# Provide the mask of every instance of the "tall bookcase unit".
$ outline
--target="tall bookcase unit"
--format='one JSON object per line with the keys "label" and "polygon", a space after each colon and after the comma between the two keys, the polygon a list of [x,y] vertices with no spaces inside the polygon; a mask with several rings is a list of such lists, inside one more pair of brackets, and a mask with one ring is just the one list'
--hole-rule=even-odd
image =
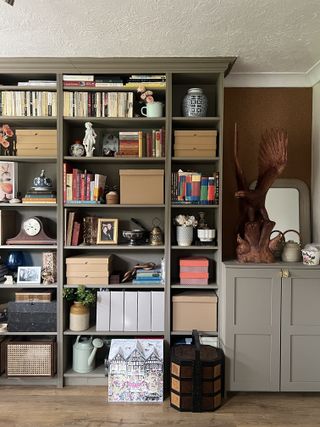
{"label": "tall bookcase unit", "polygon": [[[106,337],[155,336],[164,338],[167,358],[169,345],[182,336],[191,336],[191,331],[177,332],[172,329],[172,296],[189,289],[196,293],[202,287],[197,286],[182,286],[177,283],[179,256],[202,255],[209,258],[214,266],[209,285],[203,288],[218,293],[221,279],[222,167],[223,143],[223,78],[234,62],[234,58],[142,58],[98,59],[94,58],[48,59],[39,58],[29,59],[14,58],[9,60],[0,60],[0,90],[46,90],[46,88],[17,87],[17,81],[32,79],[57,80],[57,117],[0,117],[0,124],[6,123],[15,128],[33,128],[58,129],[58,158],[26,158],[2,156],[0,160],[17,162],[19,169],[19,191],[25,192],[32,178],[44,167],[57,185],[57,204],[50,206],[5,205],[0,208],[16,210],[22,218],[35,215],[48,216],[56,226],[58,276],[56,285],[33,285],[38,288],[54,288],[57,296],[57,328],[54,334],[57,341],[57,375],[51,379],[40,378],[16,379],[0,376],[0,384],[56,384],[59,388],[66,384],[105,384],[104,368],[101,364],[90,374],[78,374],[72,371],[72,346],[77,335]],[[155,288],[165,293],[165,330],[152,332],[96,331],[94,324],[84,332],[72,332],[69,328],[69,308],[63,297],[63,289],[66,285],[65,262],[66,257],[82,254],[114,254],[116,269],[124,271],[138,262],[152,261],[159,264],[163,256],[165,260],[166,276],[165,285],[142,285],[144,289],[151,290]],[[166,89],[155,90],[156,97],[165,103],[164,118],[63,117],[63,92],[68,90],[91,91],[123,91],[123,88],[63,88],[63,74],[86,74],[101,75],[166,74]],[[160,205],[100,205],[63,203],[63,166],[65,162],[80,169],[90,169],[96,173],[105,174],[112,184],[119,184],[119,169],[164,169],[164,203]],[[93,215],[106,218],[119,218],[120,230],[130,229],[130,218],[135,217],[151,229],[153,217],[159,217],[164,235],[164,244],[160,246],[129,246],[119,237],[118,245],[66,246],[64,239],[66,215],[73,210],[85,215]],[[165,156],[156,158],[149,157],[135,158],[109,158],[94,154],[93,158],[69,156],[69,146],[75,139],[84,137],[84,124],[91,121],[99,136],[104,130],[115,129],[124,131],[161,128],[165,128]],[[171,202],[171,173],[180,169],[197,170],[205,174],[220,171],[219,205],[177,205]],[[217,129],[219,152],[215,159],[200,158],[194,159],[173,157],[173,140],[174,130]],[[177,247],[173,219],[178,213],[196,214],[203,209],[207,214],[208,223],[218,231],[216,245],[185,247]],[[207,117],[181,117],[181,105],[183,97],[190,87],[201,87],[207,96],[209,104]],[[38,258],[45,247],[24,246],[20,249],[31,255],[32,262],[39,264]],[[1,301],[10,300],[13,296],[12,288],[18,288],[18,284],[11,287],[0,288]],[[130,284],[105,286],[111,290],[140,290],[139,286]],[[1,257],[14,247],[1,246]],[[33,336],[46,334],[40,333],[29,333]],[[91,287],[102,288],[92,283]],[[211,331],[214,336],[219,333]]]}

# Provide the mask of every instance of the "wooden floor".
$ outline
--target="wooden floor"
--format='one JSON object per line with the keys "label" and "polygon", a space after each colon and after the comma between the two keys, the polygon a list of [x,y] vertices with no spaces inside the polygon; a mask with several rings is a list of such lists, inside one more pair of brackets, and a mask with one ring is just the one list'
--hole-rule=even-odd
{"label": "wooden floor", "polygon": [[92,427],[110,426],[133,427],[153,426],[164,427],[176,426],[191,427],[238,427],[251,426],[268,427],[272,426],[283,427],[292,426],[307,427],[320,426],[320,394],[295,393],[291,394],[277,393],[242,393],[231,395],[221,408],[213,413],[182,413],[170,408],[168,400],[163,404],[107,404],[105,387],[67,387],[63,389],[43,388],[24,388],[4,387],[0,389],[0,426],[10,427],[14,426],[33,427],[61,426]]}

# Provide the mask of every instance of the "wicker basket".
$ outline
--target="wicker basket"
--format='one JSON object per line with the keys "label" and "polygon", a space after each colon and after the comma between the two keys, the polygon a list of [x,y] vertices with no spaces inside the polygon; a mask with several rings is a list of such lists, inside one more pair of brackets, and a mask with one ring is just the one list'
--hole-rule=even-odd
{"label": "wicker basket", "polygon": [[6,345],[6,375],[9,377],[51,377],[55,375],[56,371],[56,343],[54,339],[47,339],[45,340],[23,341],[9,341]]}

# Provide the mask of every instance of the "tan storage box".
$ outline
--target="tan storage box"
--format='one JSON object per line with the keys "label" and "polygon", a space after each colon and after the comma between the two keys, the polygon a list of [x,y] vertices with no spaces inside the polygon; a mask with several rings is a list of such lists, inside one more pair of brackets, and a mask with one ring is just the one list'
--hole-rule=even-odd
{"label": "tan storage box", "polygon": [[67,285],[88,285],[90,284],[95,285],[109,285],[109,277],[112,271],[112,256],[100,255],[102,256],[78,256],[66,258],[66,269]]}
{"label": "tan storage box", "polygon": [[160,204],[164,204],[164,170],[160,169],[127,169],[119,171],[120,177],[120,204],[148,204],[146,205]]}
{"label": "tan storage box", "polygon": [[18,129],[16,131],[17,145],[16,143],[17,151],[17,155],[21,156],[46,157],[57,157],[57,131],[52,129]]}
{"label": "tan storage box", "polygon": [[193,292],[187,291],[172,297],[173,305],[172,311],[173,319],[173,331],[192,331],[193,329],[197,329],[202,332],[211,332],[217,330],[217,297],[214,293],[205,291],[201,292]]}
{"label": "tan storage box", "polygon": [[48,291],[50,292],[16,292],[15,295],[15,301],[18,302],[50,302],[52,299],[52,291]]}
{"label": "tan storage box", "polygon": [[207,157],[212,158],[216,157],[217,145],[217,130],[192,130],[188,131],[184,130],[178,130],[174,132],[174,157]]}

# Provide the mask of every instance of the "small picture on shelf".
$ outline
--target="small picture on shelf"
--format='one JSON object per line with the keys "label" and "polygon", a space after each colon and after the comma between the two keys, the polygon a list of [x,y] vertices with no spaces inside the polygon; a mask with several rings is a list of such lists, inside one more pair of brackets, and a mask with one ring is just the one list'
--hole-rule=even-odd
{"label": "small picture on shelf", "polygon": [[40,284],[41,282],[41,267],[35,266],[25,266],[21,267],[18,267],[17,282],[19,284]]}
{"label": "small picture on shelf", "polygon": [[15,197],[16,191],[17,191],[16,187],[17,183],[17,164],[14,162],[0,162],[0,202],[7,202]]}
{"label": "small picture on shelf", "polygon": [[98,225],[97,244],[117,244],[118,242],[118,219],[111,219],[99,218],[98,221]]}
{"label": "small picture on shelf", "polygon": [[119,132],[111,132],[113,133],[108,133],[103,136],[102,143],[102,155],[106,157],[114,157],[117,152],[118,152],[119,148]]}

